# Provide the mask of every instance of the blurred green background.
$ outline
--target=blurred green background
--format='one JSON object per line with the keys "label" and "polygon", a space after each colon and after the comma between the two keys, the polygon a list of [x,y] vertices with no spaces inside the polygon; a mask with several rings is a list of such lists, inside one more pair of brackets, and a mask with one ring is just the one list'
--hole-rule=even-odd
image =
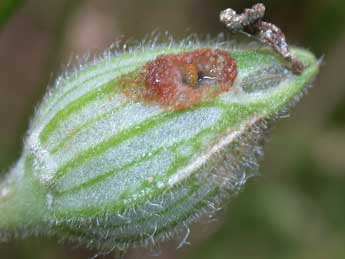
{"label": "blurred green background", "polygon": [[[345,258],[345,0],[278,0],[265,2],[267,9],[266,19],[280,26],[285,32],[290,43],[306,47],[325,60],[312,90],[292,112],[289,119],[278,122],[266,147],[265,157],[261,169],[261,176],[251,179],[237,198],[231,202],[215,223],[203,222],[193,227],[190,239],[192,245],[176,250],[176,242],[162,243],[159,258],[228,259],[257,258],[295,258],[312,259]],[[76,56],[99,53],[117,40],[140,39],[156,29],[163,31],[167,30],[180,39],[192,32],[203,35],[208,33],[214,36],[225,30],[218,20],[218,14],[220,10],[230,7],[240,10],[251,5],[255,1],[233,0],[122,0],[0,0],[0,168],[4,172],[19,156],[23,138],[35,106],[44,94],[46,88],[64,68],[63,64],[74,63]],[[95,252],[65,244],[56,245],[56,241],[43,238],[31,238],[0,244],[0,259],[54,259],[60,258],[75,259],[91,257]],[[138,249],[129,251],[125,258],[151,258],[152,251]]]}

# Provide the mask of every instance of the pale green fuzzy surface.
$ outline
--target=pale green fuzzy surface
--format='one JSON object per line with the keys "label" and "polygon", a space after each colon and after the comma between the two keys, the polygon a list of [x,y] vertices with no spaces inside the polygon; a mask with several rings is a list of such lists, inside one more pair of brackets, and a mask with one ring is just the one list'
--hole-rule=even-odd
{"label": "pale green fuzzy surface", "polygon": [[257,170],[257,160],[261,155],[261,141],[264,137],[265,123],[274,119],[300,97],[318,72],[318,62],[312,54],[303,49],[293,49],[294,54],[306,65],[305,71],[297,76],[284,67],[285,63],[269,50],[251,49],[240,47],[206,44],[199,47],[217,47],[229,51],[237,63],[238,75],[232,91],[222,94],[213,100],[182,111],[168,111],[159,107],[130,101],[117,90],[116,77],[137,69],[160,54],[179,52],[194,49],[189,46],[158,46],[152,49],[134,51],[122,55],[105,57],[94,64],[88,65],[66,78],[58,80],[57,85],[51,90],[37,110],[26,138],[22,157],[4,183],[0,197],[0,228],[7,234],[15,230],[19,234],[37,232],[69,240],[101,249],[124,248],[134,245],[148,245],[159,239],[166,239],[183,229],[202,214],[215,212],[209,208],[221,206],[223,200],[238,192],[248,176]]}

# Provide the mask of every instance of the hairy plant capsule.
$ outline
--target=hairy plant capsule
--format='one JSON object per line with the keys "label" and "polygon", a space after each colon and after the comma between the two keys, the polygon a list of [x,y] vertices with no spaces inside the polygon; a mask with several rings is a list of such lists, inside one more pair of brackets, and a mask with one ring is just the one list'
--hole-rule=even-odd
{"label": "hairy plant capsule", "polygon": [[82,65],[72,74],[59,78],[37,109],[23,144],[23,153],[8,175],[0,183],[0,241],[15,237],[38,235],[53,237],[97,249],[100,253],[137,247],[149,247],[169,239],[185,234],[178,248],[187,242],[191,224],[204,216],[212,216],[232,198],[237,194],[248,178],[258,172],[268,126],[287,112],[288,108],[300,99],[319,69],[319,63],[312,53],[302,49],[293,48],[292,52],[303,64],[305,68],[301,75],[294,74],[284,67],[285,62],[272,51],[207,41],[185,45],[178,43],[151,48],[153,44],[116,55],[104,55],[96,62]]}

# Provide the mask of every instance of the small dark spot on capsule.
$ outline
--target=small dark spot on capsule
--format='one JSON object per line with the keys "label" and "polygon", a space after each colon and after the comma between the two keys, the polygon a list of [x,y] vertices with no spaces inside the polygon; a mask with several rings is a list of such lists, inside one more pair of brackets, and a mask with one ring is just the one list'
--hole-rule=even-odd
{"label": "small dark spot on capsule", "polygon": [[176,54],[170,54],[160,55],[154,60],[147,62],[139,73],[134,76],[126,76],[121,79],[120,83],[124,88],[124,92],[128,97],[141,100],[150,103],[158,104],[163,107],[174,110],[179,110],[196,105],[203,101],[208,101],[222,93],[230,90],[237,75],[236,63],[229,53],[224,50],[204,48],[188,52],[184,52]]}

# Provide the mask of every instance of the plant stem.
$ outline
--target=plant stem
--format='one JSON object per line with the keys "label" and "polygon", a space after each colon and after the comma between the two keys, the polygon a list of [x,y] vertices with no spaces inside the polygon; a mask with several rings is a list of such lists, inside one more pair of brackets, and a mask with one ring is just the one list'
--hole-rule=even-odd
{"label": "plant stem", "polygon": [[46,196],[44,191],[38,187],[38,182],[31,177],[32,173],[32,160],[28,157],[22,157],[17,163],[15,167],[13,167],[0,185],[0,234],[3,232],[12,232],[16,233],[26,229],[37,228],[36,223],[42,220],[43,213],[46,208]]}

